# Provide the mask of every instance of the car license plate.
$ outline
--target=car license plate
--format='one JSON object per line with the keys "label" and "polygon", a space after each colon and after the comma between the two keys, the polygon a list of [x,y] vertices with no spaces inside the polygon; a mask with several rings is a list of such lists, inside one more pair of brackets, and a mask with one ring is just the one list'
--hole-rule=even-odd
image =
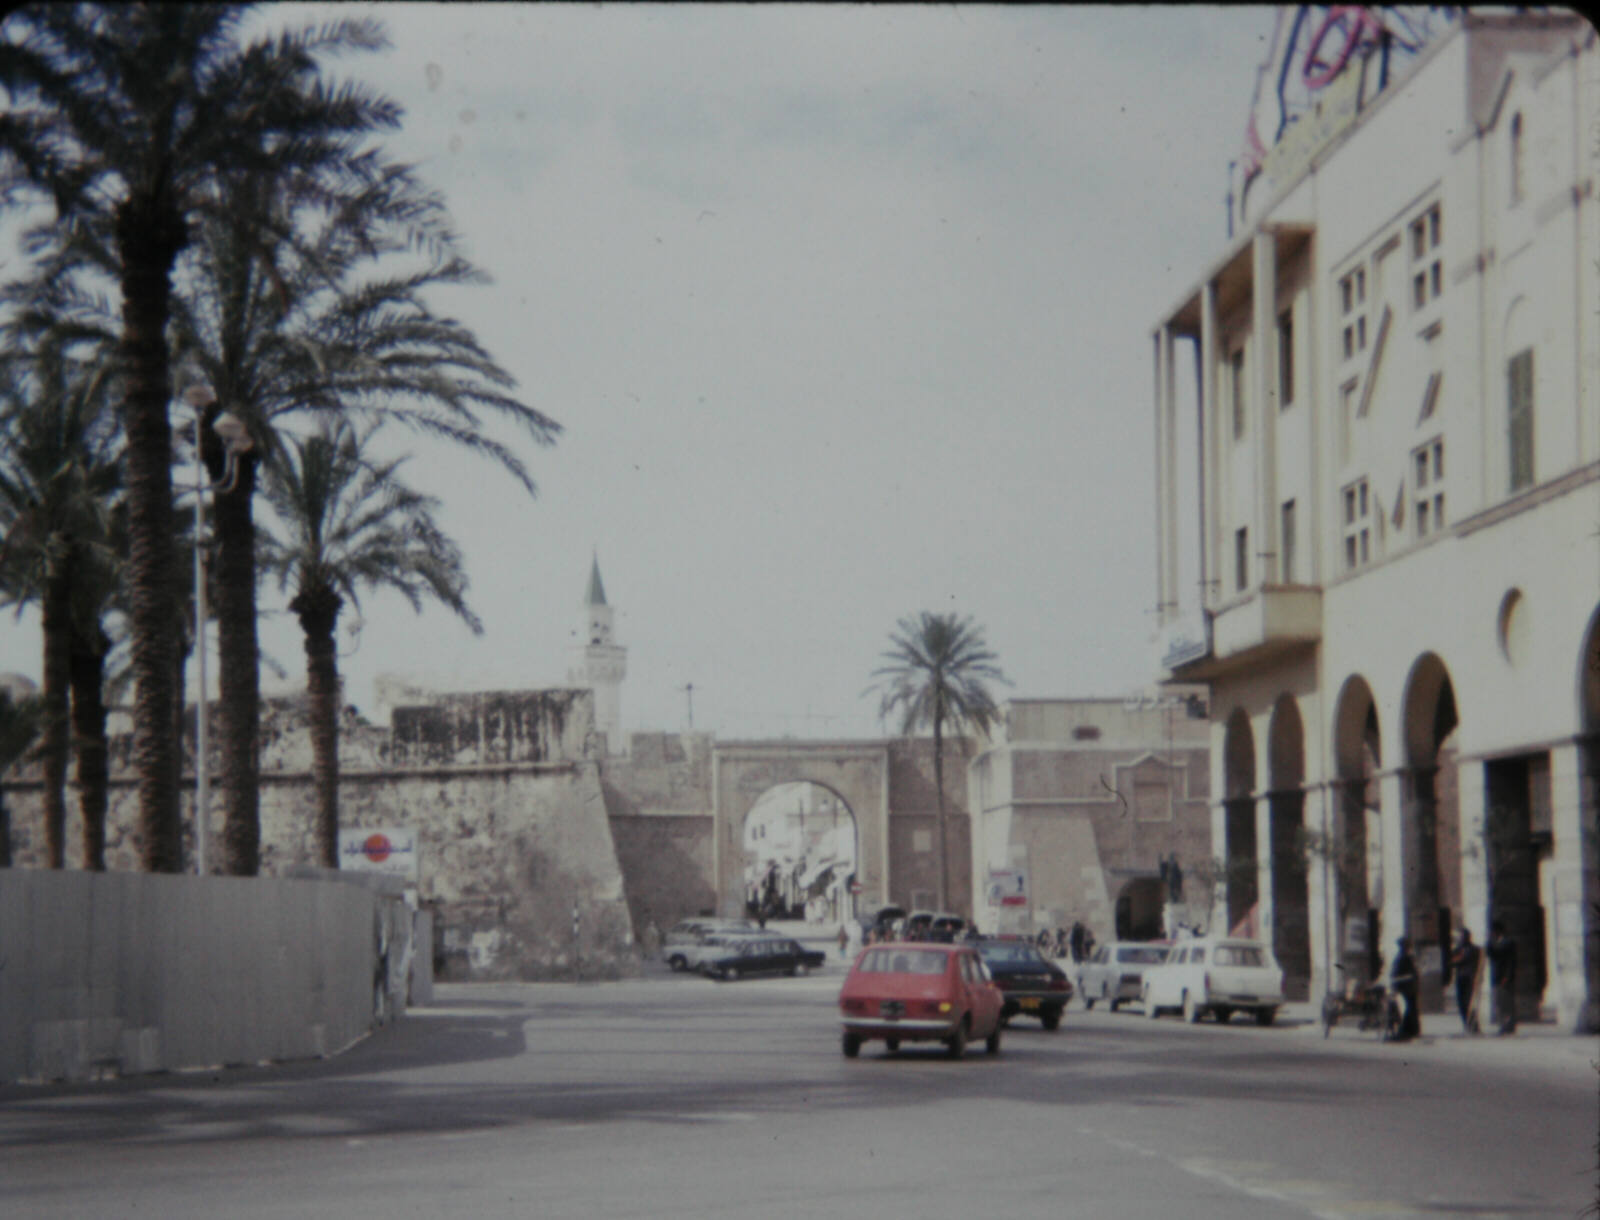
{"label": "car license plate", "polygon": [[898,1019],[904,1014],[904,1004],[900,1001],[891,1000],[882,1002],[880,1006],[880,1015],[887,1019]]}
{"label": "car license plate", "polygon": [[1025,998],[1020,1001],[1020,1008],[1027,1010],[1031,1010],[1039,1008],[1041,1002],[1036,998]]}

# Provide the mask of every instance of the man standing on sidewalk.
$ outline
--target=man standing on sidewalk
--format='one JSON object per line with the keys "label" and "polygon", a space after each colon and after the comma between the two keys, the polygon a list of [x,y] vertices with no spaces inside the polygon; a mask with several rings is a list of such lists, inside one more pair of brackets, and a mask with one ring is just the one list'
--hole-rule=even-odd
{"label": "man standing on sidewalk", "polygon": [[1491,938],[1486,950],[1490,965],[1490,980],[1495,1011],[1494,1015],[1500,1036],[1516,1032],[1516,1007],[1515,984],[1517,960],[1516,944],[1506,933],[1503,922],[1497,920],[1492,923]]}
{"label": "man standing on sidewalk", "polygon": [[1473,1005],[1478,983],[1478,972],[1481,956],[1479,948],[1473,943],[1470,930],[1463,926],[1451,962],[1453,971],[1458,1009],[1465,1033],[1474,1034],[1479,1033],[1479,1025]]}

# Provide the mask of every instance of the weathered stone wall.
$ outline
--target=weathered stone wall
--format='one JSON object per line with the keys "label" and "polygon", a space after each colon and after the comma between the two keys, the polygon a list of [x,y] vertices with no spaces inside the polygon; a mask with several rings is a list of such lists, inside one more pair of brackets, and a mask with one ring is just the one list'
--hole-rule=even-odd
{"label": "weathered stone wall", "polygon": [[[592,719],[587,691],[558,690],[445,696],[427,708],[395,708],[396,736],[348,716],[340,731],[340,816],[344,829],[402,825],[415,828],[420,850],[419,900],[435,914],[445,978],[611,977],[637,970],[637,955],[596,761],[583,757]],[[303,699],[264,704],[261,782],[261,872],[281,876],[314,864],[313,793]],[[106,864],[113,871],[137,871],[137,794],[124,770],[112,781]],[[43,866],[38,784],[7,784],[14,860],[23,869]],[[75,793],[69,792],[68,861],[76,864],[80,832]],[[193,779],[186,778],[183,806],[186,850],[192,860]],[[210,867],[220,866],[220,803],[213,794]]]}

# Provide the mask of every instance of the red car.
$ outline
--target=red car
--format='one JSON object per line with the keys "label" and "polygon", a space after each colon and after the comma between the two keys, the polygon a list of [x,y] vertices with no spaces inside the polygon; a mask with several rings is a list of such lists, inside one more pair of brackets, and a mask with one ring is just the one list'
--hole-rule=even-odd
{"label": "red car", "polygon": [[983,1039],[990,1055],[1000,1050],[1002,995],[976,952],[968,945],[917,942],[884,944],[866,948],[858,956],[840,992],[839,1003],[843,1025],[842,1047],[845,1057],[856,1057],[864,1040],[882,1039],[891,1053],[904,1041],[943,1041],[950,1058],[961,1057],[969,1040]]}

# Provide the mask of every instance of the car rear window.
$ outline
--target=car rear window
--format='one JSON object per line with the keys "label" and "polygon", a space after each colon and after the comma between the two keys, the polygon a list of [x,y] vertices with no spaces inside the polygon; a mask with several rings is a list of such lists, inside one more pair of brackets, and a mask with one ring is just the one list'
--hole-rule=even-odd
{"label": "car rear window", "polygon": [[881,948],[869,951],[862,960],[859,971],[863,973],[886,973],[935,975],[944,973],[948,960],[948,954],[934,951],[897,948]]}
{"label": "car rear window", "polygon": [[1165,960],[1168,951],[1160,946],[1123,948],[1118,950],[1118,960],[1122,962],[1142,964],[1158,964]]}
{"label": "car rear window", "polygon": [[1222,945],[1216,947],[1214,957],[1215,964],[1248,967],[1259,967],[1264,965],[1263,955],[1259,947]]}
{"label": "car rear window", "polygon": [[1007,964],[1033,964],[1041,960],[1033,946],[1025,942],[1006,942],[994,944],[985,944],[980,951],[982,956],[987,962]]}

